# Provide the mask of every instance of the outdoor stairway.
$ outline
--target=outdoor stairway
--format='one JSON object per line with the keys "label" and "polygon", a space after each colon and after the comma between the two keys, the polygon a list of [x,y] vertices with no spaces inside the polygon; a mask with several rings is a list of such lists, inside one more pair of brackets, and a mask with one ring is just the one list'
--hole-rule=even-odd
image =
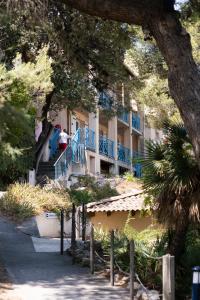
{"label": "outdoor stairway", "polygon": [[81,131],[82,130],[78,129],[65,151],[61,152],[58,148],[58,141],[59,133],[57,128],[52,135],[50,142],[50,160],[47,162],[40,162],[37,174],[37,178],[39,182],[44,181],[44,178],[47,177],[54,180],[56,179],[58,180],[65,177],[70,175],[69,172],[69,167],[72,163],[79,164],[83,164],[85,161],[85,141],[85,137],[81,135]]}
{"label": "outdoor stairway", "polygon": [[45,176],[49,178],[50,179],[55,179],[55,167],[54,165],[55,163],[58,159],[61,154],[61,153],[58,149],[56,152],[51,158],[48,162],[40,162],[38,170],[38,176],[39,178]]}
{"label": "outdoor stairway", "polygon": [[50,179],[54,179],[55,177],[55,167],[53,163],[51,162],[41,162],[39,165],[38,171],[38,175],[37,177],[39,178],[45,176],[49,178]]}

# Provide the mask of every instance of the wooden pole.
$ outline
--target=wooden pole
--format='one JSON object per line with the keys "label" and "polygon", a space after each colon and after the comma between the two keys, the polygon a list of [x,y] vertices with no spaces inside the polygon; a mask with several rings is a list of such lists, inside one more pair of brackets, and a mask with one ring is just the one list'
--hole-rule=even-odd
{"label": "wooden pole", "polygon": [[64,251],[64,212],[65,211],[61,210],[60,215],[60,254],[63,255]]}
{"label": "wooden pole", "polygon": [[86,225],[85,218],[86,220],[85,215],[85,205],[86,204],[82,203],[82,241],[85,241],[85,235],[86,229]]}
{"label": "wooden pole", "polygon": [[111,286],[114,286],[114,230],[111,230],[110,235],[110,280]]}
{"label": "wooden pole", "polygon": [[130,300],[133,300],[134,298],[134,286],[135,274],[134,257],[135,253],[135,249],[134,240],[130,240]]}
{"label": "wooden pole", "polygon": [[74,265],[75,261],[75,256],[76,240],[76,215],[75,217],[76,212],[76,208],[74,202],[72,205],[72,227],[71,238],[71,242],[72,258],[72,262]]}
{"label": "wooden pole", "polygon": [[163,261],[162,259],[163,265],[162,269],[163,277],[163,300],[175,300],[175,257],[168,254],[163,256]]}
{"label": "wooden pole", "polygon": [[92,224],[91,223],[90,238],[90,270],[91,274],[94,274],[94,229]]}

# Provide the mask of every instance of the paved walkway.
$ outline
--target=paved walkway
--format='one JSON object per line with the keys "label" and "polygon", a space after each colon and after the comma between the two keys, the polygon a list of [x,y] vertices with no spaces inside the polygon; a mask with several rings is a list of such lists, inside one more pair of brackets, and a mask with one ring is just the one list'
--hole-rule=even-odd
{"label": "paved walkway", "polygon": [[0,218],[0,255],[14,283],[14,296],[12,300],[68,300],[109,300],[113,299],[120,300],[124,300],[129,299],[126,289],[115,287],[110,287],[108,281],[105,280],[96,276],[90,276],[87,268],[82,268],[77,265],[71,265],[71,260],[67,255],[62,256],[57,253],[47,253],[35,252],[31,237],[22,233],[11,223],[4,218]]}

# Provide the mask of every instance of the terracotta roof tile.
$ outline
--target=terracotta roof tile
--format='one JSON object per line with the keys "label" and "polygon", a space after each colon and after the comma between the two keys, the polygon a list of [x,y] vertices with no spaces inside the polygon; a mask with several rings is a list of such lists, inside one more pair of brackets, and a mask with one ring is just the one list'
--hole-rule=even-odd
{"label": "terracotta roof tile", "polygon": [[98,212],[119,211],[132,211],[142,210],[144,207],[144,196],[143,191],[139,190],[134,190],[133,192],[124,194],[106,199],[102,200],[103,201],[89,203],[87,206],[87,211],[90,212]]}

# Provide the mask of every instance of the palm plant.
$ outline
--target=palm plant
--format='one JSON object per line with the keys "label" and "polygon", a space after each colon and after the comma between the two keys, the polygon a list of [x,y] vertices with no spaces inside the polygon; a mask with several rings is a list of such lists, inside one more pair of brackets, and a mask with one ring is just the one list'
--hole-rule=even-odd
{"label": "palm plant", "polygon": [[164,129],[166,133],[164,141],[160,143],[149,141],[146,146],[146,153],[145,157],[142,161],[143,165],[143,179],[145,192],[153,199],[153,203],[157,217],[159,223],[164,224],[170,230],[174,231],[173,237],[169,245],[169,249],[170,253],[178,257],[184,248],[185,237],[190,221],[199,221],[200,195],[200,171],[195,159],[191,143],[185,130],[183,124],[171,124],[168,122],[164,122]]}

